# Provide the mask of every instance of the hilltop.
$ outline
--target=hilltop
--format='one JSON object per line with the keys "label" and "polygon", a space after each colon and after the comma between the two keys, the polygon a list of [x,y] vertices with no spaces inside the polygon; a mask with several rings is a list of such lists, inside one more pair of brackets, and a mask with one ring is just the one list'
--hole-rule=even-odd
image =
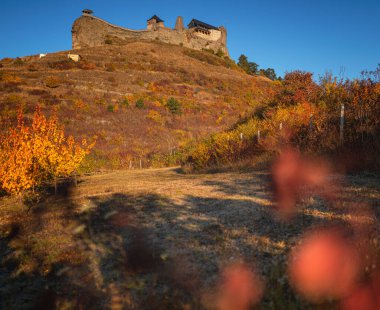
{"label": "hilltop", "polygon": [[[0,71],[0,113],[2,124],[7,118],[15,119],[17,106],[23,105],[27,116],[32,113],[36,105],[40,105],[47,114],[56,110],[60,120],[65,126],[67,132],[77,137],[97,137],[96,147],[88,165],[96,167],[120,168],[138,164],[141,157],[144,166],[165,164],[156,154],[173,154],[176,148],[193,139],[198,139],[229,128],[270,97],[275,86],[273,82],[263,77],[253,77],[246,74],[230,59],[219,57],[208,51],[197,51],[160,42],[136,41],[130,40],[122,45],[111,45],[52,53],[41,59],[37,56],[32,56],[15,59],[2,59]],[[80,62],[75,62],[66,58],[69,53],[80,55]]]}

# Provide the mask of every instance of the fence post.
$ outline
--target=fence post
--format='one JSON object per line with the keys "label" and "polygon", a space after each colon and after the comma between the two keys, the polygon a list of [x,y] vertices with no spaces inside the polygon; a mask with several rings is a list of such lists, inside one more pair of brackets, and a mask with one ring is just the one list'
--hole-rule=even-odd
{"label": "fence post", "polygon": [[243,140],[243,133],[240,133],[240,139]]}
{"label": "fence post", "polygon": [[279,126],[279,129],[282,130],[283,128],[283,123],[281,122]]}
{"label": "fence post", "polygon": [[261,138],[260,134],[260,130],[258,130],[257,133],[257,138],[259,144],[260,142],[260,138]]}
{"label": "fence post", "polygon": [[340,143],[343,144],[344,140],[344,124],[345,118],[344,120],[345,114],[345,107],[343,103],[341,106],[340,126]]}
{"label": "fence post", "polygon": [[142,169],[142,161],[140,157],[140,169]]}

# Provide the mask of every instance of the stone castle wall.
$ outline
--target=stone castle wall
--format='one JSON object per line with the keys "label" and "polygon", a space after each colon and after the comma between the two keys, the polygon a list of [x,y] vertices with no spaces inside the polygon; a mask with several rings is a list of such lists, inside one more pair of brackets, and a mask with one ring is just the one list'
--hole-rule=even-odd
{"label": "stone castle wall", "polygon": [[111,38],[122,40],[136,39],[137,40],[158,40],[167,43],[178,45],[197,50],[210,49],[216,52],[220,49],[225,55],[229,56],[228,50],[226,44],[226,40],[227,36],[225,28],[221,27],[221,34],[219,35],[214,33],[210,40],[205,37],[201,37],[191,29],[178,30],[167,28],[159,28],[152,30],[133,30],[114,25],[94,16],[85,14],[74,22],[72,29],[72,45],[73,49],[79,49],[87,47],[103,46]]}

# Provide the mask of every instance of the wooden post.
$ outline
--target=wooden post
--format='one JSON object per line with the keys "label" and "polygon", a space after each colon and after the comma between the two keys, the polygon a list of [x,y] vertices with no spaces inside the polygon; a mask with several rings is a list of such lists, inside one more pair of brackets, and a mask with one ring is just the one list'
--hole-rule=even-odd
{"label": "wooden post", "polygon": [[142,161],[140,157],[140,169],[142,169]]}
{"label": "wooden post", "polygon": [[281,122],[279,126],[279,129],[282,130],[283,128],[283,123]]}
{"label": "wooden post", "polygon": [[344,140],[344,121],[345,111],[345,107],[343,103],[341,106],[340,126],[340,142],[343,146]]}
{"label": "wooden post", "polygon": [[261,138],[260,134],[260,130],[258,130],[257,133],[257,138],[259,144],[260,142],[260,138]]}
{"label": "wooden post", "polygon": [[243,140],[243,133],[240,133],[240,139]]}
{"label": "wooden post", "polygon": [[130,160],[129,163],[129,169],[132,169],[132,160]]}

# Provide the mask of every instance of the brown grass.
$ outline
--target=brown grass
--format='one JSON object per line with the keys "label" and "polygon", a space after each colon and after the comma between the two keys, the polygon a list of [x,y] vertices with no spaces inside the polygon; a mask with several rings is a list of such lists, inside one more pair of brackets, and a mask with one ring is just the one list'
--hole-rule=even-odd
{"label": "brown grass", "polygon": [[[218,270],[234,261],[245,260],[248,264],[256,266],[266,283],[266,291],[260,309],[277,309],[286,305],[290,308],[315,308],[294,293],[285,275],[285,262],[289,251],[298,241],[302,232],[306,229],[316,225],[346,224],[356,219],[361,204],[354,204],[355,210],[331,208],[315,197],[302,201],[298,213],[292,222],[286,223],[277,221],[272,212],[273,203],[267,171],[236,172],[193,175],[184,175],[173,169],[156,169],[152,170],[118,171],[83,177],[77,188],[69,184],[61,185],[60,196],[46,198],[38,203],[27,202],[22,208],[11,198],[0,199],[0,244],[3,266],[0,272],[1,299],[0,308],[19,308],[45,304],[55,304],[57,308],[100,309],[116,307],[139,309],[159,309],[178,308],[203,309],[203,296],[213,288],[218,278]],[[380,198],[380,179],[374,175],[348,176],[331,176],[344,185],[341,202],[345,205],[359,201],[373,207],[375,218],[363,219],[370,224],[378,220],[380,214],[377,208]],[[377,227],[371,233],[379,238],[379,232]],[[335,303],[323,305],[332,308]]]}

